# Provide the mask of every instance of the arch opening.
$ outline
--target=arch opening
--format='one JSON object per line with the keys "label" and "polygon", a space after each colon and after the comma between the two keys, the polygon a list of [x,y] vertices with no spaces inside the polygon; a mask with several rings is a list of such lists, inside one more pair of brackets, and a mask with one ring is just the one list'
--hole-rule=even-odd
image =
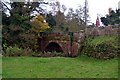
{"label": "arch opening", "polygon": [[52,43],[49,43],[45,49],[46,52],[51,52],[55,51],[58,52],[62,52],[63,54],[63,51],[61,47],[60,45],[59,47],[59,44],[55,42],[50,42]]}

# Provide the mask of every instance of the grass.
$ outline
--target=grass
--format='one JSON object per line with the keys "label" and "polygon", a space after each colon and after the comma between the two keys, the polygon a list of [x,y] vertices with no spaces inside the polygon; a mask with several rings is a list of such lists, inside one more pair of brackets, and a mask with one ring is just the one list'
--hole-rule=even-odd
{"label": "grass", "polygon": [[100,60],[90,57],[88,57],[83,55],[75,58],[57,57],[48,58],[32,57],[4,57],[2,58],[3,64],[3,74],[2,72],[3,78],[117,78],[118,76],[118,63],[117,58],[116,58],[109,60]]}
{"label": "grass", "polygon": [[108,42],[113,44],[111,45],[115,48],[120,48],[120,46],[118,44],[118,36],[116,35],[112,36],[98,36],[93,39],[92,38],[88,38],[86,41],[88,46],[89,45],[96,46],[101,44],[104,43],[108,43]]}
{"label": "grass", "polygon": [[111,42],[117,42],[115,43],[119,42],[117,40],[118,37],[116,36],[98,36],[93,39],[89,39],[87,40],[91,40],[89,44],[96,45],[101,44],[101,43],[110,41]]}
{"label": "grass", "polygon": [[0,53],[0,80],[2,77],[2,57]]}

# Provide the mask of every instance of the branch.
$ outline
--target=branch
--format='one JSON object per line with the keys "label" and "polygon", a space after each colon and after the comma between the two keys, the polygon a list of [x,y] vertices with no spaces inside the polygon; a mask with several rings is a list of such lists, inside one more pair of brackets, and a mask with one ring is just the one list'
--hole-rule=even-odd
{"label": "branch", "polygon": [[11,11],[8,7],[7,5],[6,5],[2,2],[3,5],[7,7],[6,8],[10,11]]}

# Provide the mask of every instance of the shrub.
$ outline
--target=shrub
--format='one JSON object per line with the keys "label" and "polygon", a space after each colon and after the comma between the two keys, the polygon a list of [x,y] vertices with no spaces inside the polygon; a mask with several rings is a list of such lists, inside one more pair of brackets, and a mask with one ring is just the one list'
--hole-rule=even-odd
{"label": "shrub", "polygon": [[21,41],[19,45],[20,47],[25,48],[29,48],[33,50],[35,50],[39,47],[38,40],[38,36],[33,33],[29,31],[26,33],[24,33],[20,34],[22,40]]}
{"label": "shrub", "polygon": [[63,52],[61,52],[53,51],[52,54],[54,54],[56,56],[64,56]]}
{"label": "shrub", "polygon": [[85,44],[84,42],[84,47],[82,51],[82,53],[83,53],[89,56],[102,59],[106,59],[116,57],[118,52],[118,48],[117,41],[116,37],[112,37],[106,36],[103,37],[102,35],[101,37],[97,37],[93,39],[91,38],[86,39]]}
{"label": "shrub", "polygon": [[20,56],[23,51],[23,49],[18,47],[16,45],[12,47],[12,46],[7,47],[5,51],[5,56]]}
{"label": "shrub", "polygon": [[45,52],[45,50],[42,54],[42,52],[37,52],[33,54],[32,55],[32,56],[37,57],[51,57],[62,56],[63,57],[64,56],[63,52],[58,52],[56,51],[48,52],[49,51]]}
{"label": "shrub", "polygon": [[97,58],[104,58],[104,59],[108,58],[112,58],[116,56],[117,56],[117,48],[113,47],[115,46],[109,42],[104,42],[104,43],[97,45],[95,48],[96,56],[99,52],[99,57]]}
{"label": "shrub", "polygon": [[31,56],[37,52],[35,51],[34,51],[28,47],[28,48],[23,49],[23,53],[20,55],[25,56]]}
{"label": "shrub", "polygon": [[16,45],[12,46],[10,46],[5,49],[3,55],[4,56],[31,56],[32,54],[36,54],[35,53],[32,49],[28,48],[22,49],[24,48],[20,48]]}

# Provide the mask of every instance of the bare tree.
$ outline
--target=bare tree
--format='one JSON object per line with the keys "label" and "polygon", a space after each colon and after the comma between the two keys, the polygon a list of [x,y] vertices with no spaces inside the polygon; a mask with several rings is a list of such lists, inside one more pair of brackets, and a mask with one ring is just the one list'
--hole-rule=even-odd
{"label": "bare tree", "polygon": [[66,18],[66,22],[67,21],[73,18],[74,12],[73,8],[69,8]]}
{"label": "bare tree", "polygon": [[60,2],[56,1],[57,2],[53,2],[49,3],[49,4],[52,9],[50,12],[51,13],[54,15],[57,15],[55,14],[59,11],[63,13],[65,12],[67,8],[66,7],[65,5],[61,5]]}
{"label": "bare tree", "polygon": [[85,23],[86,26],[89,20],[89,13],[88,15],[89,10],[88,6],[88,2],[89,1],[85,0],[84,4],[83,11],[84,14],[83,19]]}
{"label": "bare tree", "polygon": [[83,8],[80,4],[79,6],[76,10],[75,13],[77,20],[78,18],[79,25],[82,24],[86,23],[84,21],[84,17]]}
{"label": "bare tree", "polygon": [[69,8],[68,15],[67,13],[66,20],[66,27],[70,28],[69,29],[69,31],[76,32],[80,31],[82,29],[83,31],[84,27],[83,25],[84,23],[83,19],[82,21],[83,14],[81,8],[82,10],[81,6],[80,8],[76,9],[76,11],[73,10],[73,8]]}

